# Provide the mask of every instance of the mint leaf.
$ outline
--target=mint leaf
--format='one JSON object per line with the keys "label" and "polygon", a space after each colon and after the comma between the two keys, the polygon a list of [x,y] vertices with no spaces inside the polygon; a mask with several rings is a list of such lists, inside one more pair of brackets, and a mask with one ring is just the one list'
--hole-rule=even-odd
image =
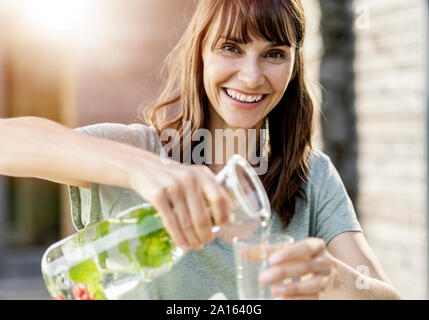
{"label": "mint leaf", "polygon": [[105,300],[107,299],[104,293],[104,289],[100,282],[100,273],[94,261],[89,259],[75,265],[69,269],[69,275],[70,279],[78,283],[86,284],[88,286],[88,290],[90,294],[94,294],[96,300]]}
{"label": "mint leaf", "polygon": [[109,235],[109,228],[110,222],[107,220],[103,220],[105,221],[102,221],[97,224],[96,223],[95,232],[96,236],[95,239],[106,236],[108,233]]}
{"label": "mint leaf", "polygon": [[119,243],[118,247],[118,251],[126,256],[129,262],[132,263],[133,261],[133,259],[131,253],[130,245],[128,240],[122,241],[124,242]]}
{"label": "mint leaf", "polygon": [[160,218],[151,215],[147,215],[141,220],[137,226],[138,230],[138,234],[142,236],[146,236],[156,231],[164,229],[164,227]]}
{"label": "mint leaf", "polygon": [[[105,236],[109,234],[109,228],[110,224],[109,221],[105,220],[100,222],[95,226],[95,240]],[[106,250],[102,252],[98,253],[97,258],[98,256],[98,262],[101,268],[107,269],[106,268],[106,260],[109,256]]]}
{"label": "mint leaf", "polygon": [[153,207],[146,208],[140,208],[130,213],[130,216],[137,218],[139,232],[142,236],[139,237],[140,244],[135,251],[135,256],[140,267],[147,267],[154,268],[159,267],[166,263],[170,262],[172,259],[171,251],[175,248],[175,245],[166,230],[165,230],[161,220],[158,215],[157,210]]}
{"label": "mint leaf", "polygon": [[168,234],[165,229],[162,229],[145,236],[140,237],[139,240],[141,244],[135,251],[135,255],[140,266],[154,268],[159,267],[166,263],[171,261],[172,259],[171,251],[174,249],[175,245]]}
{"label": "mint leaf", "polygon": [[129,213],[129,216],[137,219],[137,223],[139,224],[146,216],[151,215],[156,215],[157,213],[156,209],[153,207],[151,206],[147,208],[140,208],[133,211]]}
{"label": "mint leaf", "polygon": [[105,251],[101,252],[97,255],[99,266],[104,269],[106,269],[106,260],[109,256],[107,252],[108,251]]}

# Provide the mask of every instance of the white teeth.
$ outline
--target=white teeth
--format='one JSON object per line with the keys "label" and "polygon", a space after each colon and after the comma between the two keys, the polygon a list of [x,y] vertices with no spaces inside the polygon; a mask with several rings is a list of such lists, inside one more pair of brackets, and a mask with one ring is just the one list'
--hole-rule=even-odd
{"label": "white teeth", "polygon": [[242,94],[230,89],[226,89],[227,94],[232,98],[240,101],[250,103],[257,102],[262,99],[263,95],[251,96]]}

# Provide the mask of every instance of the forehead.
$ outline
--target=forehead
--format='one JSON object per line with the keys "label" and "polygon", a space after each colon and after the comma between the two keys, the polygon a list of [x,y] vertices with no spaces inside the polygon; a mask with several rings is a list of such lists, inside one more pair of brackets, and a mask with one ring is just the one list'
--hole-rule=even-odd
{"label": "forehead", "polygon": [[[220,8],[215,14],[209,25],[204,41],[207,44],[211,44],[212,50],[222,37],[231,40],[241,43],[250,43],[257,39],[273,42],[291,47],[298,46],[297,42],[296,31],[293,27],[294,25],[285,8],[280,9],[273,7],[265,8],[255,5],[252,7],[244,8],[238,4],[242,1],[228,1],[229,5]],[[257,1],[253,3],[263,4],[264,1]]]}

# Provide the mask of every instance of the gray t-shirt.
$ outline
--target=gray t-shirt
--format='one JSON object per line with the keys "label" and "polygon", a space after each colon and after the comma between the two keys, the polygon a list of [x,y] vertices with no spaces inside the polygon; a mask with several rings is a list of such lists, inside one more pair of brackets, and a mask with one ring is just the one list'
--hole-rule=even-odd
{"label": "gray t-shirt", "polygon": [[[282,230],[282,223],[277,213],[272,211],[271,232],[286,233],[297,241],[310,237],[322,238],[327,244],[336,236],[344,232],[353,231],[362,231],[353,207],[338,173],[331,162],[328,156],[318,150],[318,154],[312,153],[309,159],[309,180],[302,186],[309,202],[305,202],[300,198],[296,199],[296,213],[286,230]],[[228,299],[237,299],[233,254],[231,245],[217,238],[213,242],[209,243],[201,251],[191,250],[176,264],[170,272],[158,278],[151,283],[140,286],[124,297],[130,299],[207,299],[217,292],[223,292]],[[145,201],[134,191],[118,187],[91,183],[90,189],[69,186],[73,224],[78,231],[87,226],[134,206],[141,204]],[[89,135],[121,142],[153,152],[165,158],[156,129],[140,124],[123,125],[119,124],[105,123],[83,127],[75,130]]]}

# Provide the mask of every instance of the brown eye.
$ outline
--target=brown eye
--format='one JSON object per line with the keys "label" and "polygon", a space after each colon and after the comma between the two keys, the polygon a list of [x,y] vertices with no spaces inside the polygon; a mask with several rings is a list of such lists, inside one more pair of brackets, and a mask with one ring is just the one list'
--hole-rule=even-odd
{"label": "brown eye", "polygon": [[223,45],[221,49],[222,49],[222,51],[229,53],[235,53],[235,54],[239,53],[239,49],[235,46],[230,44],[227,44]]}
{"label": "brown eye", "polygon": [[276,60],[285,58],[285,54],[281,51],[275,50],[277,51],[270,51],[267,53],[267,57],[269,58],[276,59]]}

